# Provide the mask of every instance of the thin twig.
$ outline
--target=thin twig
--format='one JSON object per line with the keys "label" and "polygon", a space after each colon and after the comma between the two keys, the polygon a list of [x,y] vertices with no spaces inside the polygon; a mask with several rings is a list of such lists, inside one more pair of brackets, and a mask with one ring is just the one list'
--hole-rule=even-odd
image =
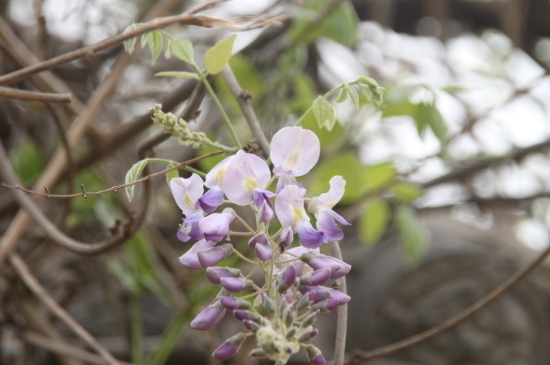
{"label": "thin twig", "polygon": [[93,44],[22,69],[0,77],[0,85],[13,83],[36,73],[54,68],[58,66],[86,56],[118,45],[127,40],[141,35],[148,32],[164,28],[172,24],[178,23],[182,25],[192,25],[210,28],[224,28],[237,31],[249,30],[259,28],[269,24],[278,23],[278,19],[266,19],[256,18],[246,24],[240,25],[234,22],[218,18],[203,16],[195,16],[188,12],[179,15],[163,17],[154,19],[131,31],[125,33],[119,34]]}
{"label": "thin twig", "polygon": [[[337,319],[336,334],[334,356],[334,365],[343,365],[344,363],[347,332],[348,310],[348,303],[340,305],[337,310]],[[329,243],[332,256],[342,261],[342,254],[338,242],[334,241]],[[339,287],[338,290],[347,295],[347,288],[345,276],[340,278],[336,281]]]}
{"label": "thin twig", "polygon": [[45,93],[22,90],[0,86],[0,97],[18,100],[35,102],[52,103],[70,103],[74,101],[74,95],[71,93],[58,94],[50,93]]}
{"label": "thin twig", "polygon": [[416,335],[389,345],[368,351],[362,352],[355,351],[348,363],[352,364],[356,360],[370,361],[380,357],[387,356],[397,352],[417,345],[441,334],[463,323],[486,308],[510,290],[538,267],[543,264],[550,255],[550,246],[543,251],[543,252],[524,268],[519,270],[502,283],[472,305],[442,323]]}
{"label": "thin twig", "polygon": [[[148,175],[133,182],[114,186],[104,190],[92,192],[84,191],[80,193],[68,194],[58,194],[42,193],[25,188],[21,186],[2,183],[2,185],[8,188],[25,192],[29,194],[41,196],[49,198],[62,198],[85,197],[103,194],[109,192],[117,192],[118,190],[144,182],[158,176],[164,175],[169,172],[194,163],[206,158],[224,153],[221,151],[216,151],[181,163],[170,168]],[[6,181],[12,180],[3,170],[0,174]],[[6,166],[0,154],[0,167]]]}
{"label": "thin twig", "polygon": [[270,152],[270,145],[255,114],[255,113],[248,101],[249,97],[247,97],[244,90],[240,86],[230,66],[226,66],[222,72],[230,90],[236,99],[251,130],[253,135],[257,140],[265,156],[269,158]]}
{"label": "thin twig", "polygon": [[[105,361],[99,356],[84,350],[69,345],[65,342],[55,340],[31,331],[26,331],[19,335],[24,341],[28,343],[57,354],[66,357],[84,361],[85,362],[91,364],[104,365]],[[122,361],[118,361],[122,365],[130,365],[132,364]]]}
{"label": "thin twig", "polygon": [[58,318],[63,322],[79,337],[88,345],[96,351],[103,358],[105,362],[111,365],[121,365],[119,361],[112,356],[103,346],[70,315],[63,309],[39,282],[19,255],[15,253],[11,253],[9,259],[10,263],[26,285],[49,310]]}

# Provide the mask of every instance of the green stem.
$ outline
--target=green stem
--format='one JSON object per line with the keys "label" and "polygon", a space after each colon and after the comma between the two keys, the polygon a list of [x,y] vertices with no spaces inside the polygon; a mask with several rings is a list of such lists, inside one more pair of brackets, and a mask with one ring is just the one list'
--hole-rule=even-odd
{"label": "green stem", "polygon": [[131,330],[131,354],[132,362],[139,365],[143,363],[143,335],[142,318],[140,306],[140,300],[138,294],[131,294],[130,299]]}
{"label": "green stem", "polygon": [[219,99],[212,88],[206,77],[200,68],[194,63],[192,66],[200,77],[207,91],[211,97],[219,111],[233,138],[239,149],[243,147],[233,126]]}

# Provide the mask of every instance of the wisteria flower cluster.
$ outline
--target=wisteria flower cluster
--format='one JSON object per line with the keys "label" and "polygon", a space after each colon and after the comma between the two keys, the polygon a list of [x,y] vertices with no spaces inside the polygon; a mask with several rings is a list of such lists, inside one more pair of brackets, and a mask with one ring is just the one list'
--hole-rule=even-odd
{"label": "wisteria flower cluster", "polygon": [[[236,318],[241,320],[246,330],[228,339],[214,351],[213,356],[219,359],[226,359],[235,355],[244,341],[254,335],[258,345],[249,356],[270,358],[278,365],[286,364],[291,355],[305,347],[311,364],[324,364],[325,359],[320,350],[309,342],[318,334],[313,326],[320,312],[329,311],[349,301],[350,297],[340,291],[322,285],[348,274],[350,265],[333,257],[321,254],[319,249],[325,242],[342,240],[344,235],[339,225],[349,225],[347,221],[332,209],[343,196],[346,182],[340,175],[331,178],[329,191],[316,197],[306,198],[307,190],[295,179],[308,173],[318,161],[320,153],[319,139],[312,131],[298,127],[286,127],[277,132],[272,139],[270,159],[274,166],[272,174],[268,165],[262,158],[241,150],[218,163],[206,176],[205,182],[197,173],[188,178],[175,178],[170,181],[171,191],[185,218],[176,235],[184,243],[192,239],[198,241],[179,259],[183,265],[192,269],[206,269],[206,275],[211,282],[222,287],[220,293],[190,324],[195,330],[208,330],[221,321],[226,311],[231,310]],[[215,212],[224,203],[250,207],[256,216],[255,230],[230,207]],[[233,253],[253,266],[246,276],[239,268],[215,266]],[[240,252],[231,242],[221,243],[224,237],[249,235],[248,248]],[[263,287],[251,279],[258,270],[264,273]],[[243,228],[243,232],[231,231],[230,225],[237,220]],[[270,230],[276,217],[281,227],[276,233]],[[316,228],[312,224],[305,208],[307,202],[307,210],[316,218]],[[275,192],[268,190],[271,185],[276,185]],[[299,245],[293,246],[296,235]]]}

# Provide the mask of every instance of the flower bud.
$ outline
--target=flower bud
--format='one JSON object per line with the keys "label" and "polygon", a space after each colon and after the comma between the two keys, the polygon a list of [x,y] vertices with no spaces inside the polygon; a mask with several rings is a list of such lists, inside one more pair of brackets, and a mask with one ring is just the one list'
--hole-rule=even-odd
{"label": "flower bud", "polygon": [[297,333],[298,329],[297,327],[293,326],[289,328],[286,333],[285,336],[287,339],[290,339]]}
{"label": "flower bud", "polygon": [[312,345],[310,345],[306,347],[308,358],[310,362],[311,363],[317,365],[323,364],[327,361],[326,360],[319,349]]}
{"label": "flower bud", "polygon": [[295,284],[296,279],[298,275],[302,269],[300,262],[296,261],[288,265],[283,271],[277,289],[279,293],[284,293],[289,288]]}
{"label": "flower bud", "polygon": [[319,315],[319,311],[315,311],[315,312],[305,317],[302,321],[302,327],[307,327],[313,324],[317,319]]}
{"label": "flower bud", "polygon": [[346,294],[336,290],[332,290],[330,295],[328,299],[328,302],[326,306],[326,309],[330,311],[340,305],[345,304],[350,301],[351,297]]}
{"label": "flower bud", "polygon": [[299,289],[302,294],[304,294],[308,292],[313,292],[314,294],[314,302],[319,302],[319,301],[327,299],[330,295],[331,291],[328,288],[320,286],[303,286],[299,288]]}
{"label": "flower bud", "polygon": [[221,285],[227,290],[230,292],[235,293],[241,292],[245,290],[247,290],[253,287],[253,281],[238,278],[230,277],[222,277],[220,280]]}
{"label": "flower bud", "polygon": [[257,332],[261,327],[258,323],[248,320],[243,320],[243,323],[247,329],[253,332]]}
{"label": "flower bud", "polygon": [[326,307],[328,303],[328,299],[327,299],[317,302],[313,305],[311,307],[312,310],[320,310],[324,312],[325,312],[329,311],[326,308]]}
{"label": "flower bud", "polygon": [[309,306],[313,303],[314,299],[314,294],[315,293],[311,292],[303,295],[298,302],[296,306],[296,310],[299,311],[300,311]]}
{"label": "flower bud", "polygon": [[220,284],[220,279],[223,277],[240,277],[241,273],[240,269],[225,267],[208,267],[206,273],[207,277],[212,283],[216,284]]}
{"label": "flower bud", "polygon": [[221,321],[225,313],[225,310],[217,300],[215,303],[211,304],[197,315],[190,324],[191,328],[198,330],[208,330]]}
{"label": "flower bud", "polygon": [[262,318],[260,315],[254,312],[250,311],[238,310],[234,310],[233,313],[236,318],[240,320],[252,320],[252,321],[260,323]]}
{"label": "flower bud", "polygon": [[220,300],[221,304],[227,309],[231,310],[240,309],[249,309],[251,306],[249,302],[247,300],[239,298],[227,297],[222,297]]}
{"label": "flower bud", "polygon": [[264,308],[270,312],[273,313],[275,312],[276,308],[275,302],[265,293],[262,292],[262,296],[263,304]]}
{"label": "flower bud", "polygon": [[218,242],[229,232],[230,228],[230,224],[235,218],[236,214],[234,210],[230,208],[226,208],[222,213],[213,213],[203,219],[199,223],[199,227],[205,238],[212,241]]}
{"label": "flower bud", "polygon": [[227,359],[235,355],[238,351],[243,342],[246,340],[247,336],[242,333],[240,333],[233,336],[227,340],[214,351],[213,356],[218,359],[223,360]]}
{"label": "flower bud", "polygon": [[291,245],[293,241],[294,237],[292,227],[290,226],[282,230],[280,237],[281,241],[279,242],[285,247],[287,247]]}
{"label": "flower bud", "polygon": [[318,330],[311,327],[307,327],[309,328],[304,328],[298,336],[297,335],[296,341],[301,342],[307,342],[317,336]]}
{"label": "flower bud", "polygon": [[311,285],[316,286],[324,284],[330,277],[331,275],[331,270],[328,268],[324,268],[326,269],[322,269],[314,271],[314,272],[300,278],[300,284],[303,285]]}
{"label": "flower bud", "polygon": [[255,348],[257,349],[253,349],[250,353],[250,357],[255,358],[262,358],[266,356],[266,352],[263,349],[259,348]]}
{"label": "flower bud", "polygon": [[342,261],[330,256],[320,255],[314,255],[310,253],[305,253],[299,258],[305,262],[315,270],[318,270],[328,268],[331,270],[331,274],[330,279],[336,279],[345,276],[351,269],[351,265],[348,264]]}
{"label": "flower bud", "polygon": [[222,244],[224,245],[214,247],[197,252],[198,259],[202,267],[204,268],[216,265],[218,263],[222,260],[230,255],[233,251],[233,246],[230,244]]}

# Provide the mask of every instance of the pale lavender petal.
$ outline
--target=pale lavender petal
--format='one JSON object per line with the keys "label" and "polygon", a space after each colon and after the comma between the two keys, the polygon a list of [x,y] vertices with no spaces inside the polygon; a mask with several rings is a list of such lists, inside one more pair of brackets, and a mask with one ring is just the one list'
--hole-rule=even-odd
{"label": "pale lavender petal", "polygon": [[195,205],[198,199],[202,196],[204,191],[202,178],[196,174],[192,174],[192,176],[186,179],[182,178],[174,178],[170,180],[170,188],[177,205],[186,216],[196,212]]}
{"label": "pale lavender petal", "polygon": [[302,176],[309,172],[318,161],[320,154],[320,143],[318,137],[310,130],[304,129],[300,127],[287,127],[280,130],[274,135],[270,145],[271,149],[270,157],[276,169],[291,170],[294,176]]}
{"label": "pale lavender petal", "polygon": [[179,239],[185,242],[192,238],[196,240],[200,240],[204,238],[203,234],[199,227],[199,222],[204,218],[200,212],[198,212],[184,219],[179,231],[177,235]]}
{"label": "pale lavender petal", "polygon": [[339,241],[344,238],[344,234],[342,230],[336,225],[335,218],[329,213],[333,210],[325,209],[318,213],[317,220],[317,229],[324,234],[324,239],[326,242],[331,241]]}
{"label": "pale lavender petal", "polygon": [[235,293],[241,292],[251,287],[251,286],[250,282],[239,278],[229,277],[224,277],[220,279],[220,282],[223,287],[230,292]]}
{"label": "pale lavender petal", "polygon": [[257,244],[255,247],[255,251],[258,258],[260,260],[264,262],[270,259],[273,255],[273,250],[266,244]]}
{"label": "pale lavender petal", "polygon": [[321,210],[328,209],[332,209],[341,199],[345,191],[346,181],[342,177],[337,175],[338,176],[333,176],[329,182],[330,188],[328,192],[321,194],[317,197],[312,198],[308,206],[308,210],[317,217],[317,215]]}
{"label": "pale lavender petal", "polygon": [[340,260],[330,256],[320,255],[313,255],[309,253],[301,255],[300,259],[305,262],[315,270],[317,270],[329,268],[331,271],[331,279],[335,279],[339,278],[348,274],[352,266]]}
{"label": "pale lavender petal", "polygon": [[331,275],[331,269],[328,268],[324,269],[317,270],[310,274],[301,278],[299,282],[303,285],[311,285],[316,286],[324,284],[330,277]]}
{"label": "pale lavender petal", "polygon": [[207,277],[212,283],[216,284],[220,284],[220,279],[223,277],[239,277],[241,274],[240,270],[235,268],[223,267],[208,267],[206,273]]}
{"label": "pale lavender petal", "polygon": [[234,203],[242,206],[247,205],[253,201],[254,189],[264,189],[271,177],[271,173],[268,166],[264,160],[255,155],[242,152],[237,154],[235,159],[227,169],[223,177],[223,190],[228,199]]}
{"label": "pale lavender petal", "polygon": [[291,227],[295,228],[298,223],[305,222],[309,222],[309,218],[306,213],[304,207],[304,198],[306,190],[294,185],[287,185],[278,195],[275,202],[275,211],[279,220],[284,228],[291,226]]}
{"label": "pale lavender petal", "polygon": [[255,248],[256,244],[260,243],[261,244],[265,244],[265,246],[268,242],[268,237],[264,234],[266,233],[259,233],[251,238],[248,242],[249,247],[254,248]]}
{"label": "pale lavender petal", "polygon": [[[234,155],[228,157],[221,161],[213,168],[210,171],[206,176],[204,185],[209,188],[214,188],[212,187],[217,186],[223,189],[223,177],[227,168],[238,154]],[[245,151],[238,151],[241,152]]]}
{"label": "pale lavender petal", "polygon": [[318,302],[326,299],[330,297],[331,292],[328,288],[321,286],[303,286],[299,288],[299,289],[302,294],[304,294],[312,292],[314,293],[314,302]]}
{"label": "pale lavender petal", "polygon": [[215,211],[217,207],[218,207],[224,203],[223,192],[219,186],[214,186],[203,195],[198,201],[200,207],[207,213],[211,213]]}
{"label": "pale lavender petal", "polygon": [[271,202],[268,204],[264,204],[260,207],[259,211],[260,215],[260,220],[265,223],[269,222],[273,219],[275,214],[274,213]]}
{"label": "pale lavender petal", "polygon": [[211,305],[199,313],[195,318],[190,324],[191,328],[198,330],[207,330],[211,328],[221,321],[225,313],[225,309],[220,305],[222,304],[211,304]]}
{"label": "pale lavender petal", "polygon": [[332,310],[338,306],[349,302],[351,298],[351,297],[346,294],[336,290],[332,290],[330,295],[328,299],[328,302],[325,308],[330,311],[331,310]]}
{"label": "pale lavender petal", "polygon": [[205,268],[201,264],[196,252],[208,249],[214,246],[215,242],[204,240],[204,239],[195,243],[188,252],[187,252],[179,258],[179,261],[185,266],[192,269],[198,269]]}
{"label": "pale lavender petal", "polygon": [[197,250],[197,255],[200,265],[204,268],[210,267],[215,265],[225,258],[229,256],[233,251],[233,246],[230,244],[226,244],[214,247],[198,251]]}
{"label": "pale lavender petal", "polygon": [[200,229],[206,239],[214,241],[219,241],[229,232],[230,228],[230,223],[235,219],[235,214],[233,210],[229,208],[230,210],[226,209],[223,213],[215,213],[211,214],[200,221],[199,226]]}
{"label": "pale lavender petal", "polygon": [[292,227],[288,227],[284,228],[280,236],[281,242],[285,248],[291,245],[293,241],[294,237],[293,234]]}
{"label": "pale lavender petal", "polygon": [[312,249],[317,248],[328,241],[325,241],[323,233],[315,230],[309,222],[304,222],[299,224],[296,228],[299,239],[301,245],[307,248]]}

